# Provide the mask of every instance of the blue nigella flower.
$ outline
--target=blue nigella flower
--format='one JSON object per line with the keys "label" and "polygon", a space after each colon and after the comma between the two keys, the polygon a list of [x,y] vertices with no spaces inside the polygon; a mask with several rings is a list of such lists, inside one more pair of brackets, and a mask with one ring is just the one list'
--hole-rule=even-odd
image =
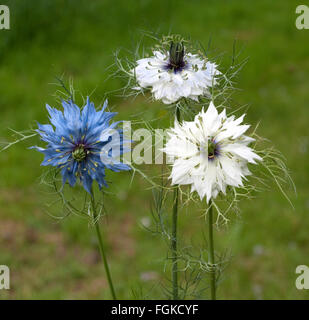
{"label": "blue nigella flower", "polygon": [[51,124],[42,125],[38,123],[38,132],[42,140],[48,143],[45,149],[37,146],[31,147],[46,155],[41,165],[46,166],[50,165],[60,169],[63,179],[63,185],[67,180],[72,188],[78,179],[82,183],[85,190],[91,194],[93,180],[97,181],[100,188],[107,185],[105,178],[105,167],[114,171],[130,170],[129,166],[119,161],[112,161],[116,151],[117,157],[129,150],[124,149],[122,130],[116,128],[119,122],[115,122],[110,124],[110,120],[114,117],[116,113],[106,112],[107,100],[100,111],[96,111],[93,103],[87,97],[87,102],[82,111],[76,104],[71,101],[63,101],[62,104],[64,110],[63,112],[46,105],[48,111]]}

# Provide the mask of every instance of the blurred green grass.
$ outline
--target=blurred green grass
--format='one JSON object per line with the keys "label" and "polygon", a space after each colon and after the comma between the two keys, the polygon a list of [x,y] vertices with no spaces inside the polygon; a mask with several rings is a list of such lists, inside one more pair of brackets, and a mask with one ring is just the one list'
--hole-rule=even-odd
{"label": "blurred green grass", "polygon": [[[213,54],[224,52],[226,57],[231,56],[233,43],[236,38],[238,48],[243,48],[242,57],[250,59],[240,74],[238,85],[242,90],[233,96],[236,105],[251,104],[246,118],[250,124],[260,121],[259,134],[270,139],[285,156],[297,188],[297,197],[289,190],[295,208],[294,212],[276,188],[258,195],[256,201],[242,203],[243,214],[241,219],[230,224],[229,229],[216,232],[216,243],[219,251],[231,247],[233,257],[218,291],[219,298],[232,299],[308,299],[309,293],[295,289],[295,267],[301,264],[309,265],[308,214],[309,203],[308,118],[309,85],[308,32],[296,30],[295,23],[297,1],[278,2],[263,0],[250,3],[241,0],[229,1],[140,0],[136,1],[68,1],[11,1],[1,1],[11,8],[11,30],[0,30],[0,80],[1,140],[10,140],[9,128],[24,130],[36,121],[46,122],[45,102],[55,106],[53,94],[57,88],[51,84],[56,76],[73,77],[76,88],[85,96],[96,89],[92,97],[96,104],[101,103],[106,93],[123,86],[122,80],[114,78],[104,81],[107,75],[105,69],[113,63],[113,52],[120,48],[132,49],[139,38],[139,30],[181,33],[207,45],[211,37]],[[81,298],[110,298],[94,236],[86,221],[77,217],[70,217],[59,223],[50,218],[44,209],[44,204],[52,202],[54,198],[39,185],[41,156],[28,149],[30,141],[18,144],[0,155],[0,263],[11,267],[11,291],[0,290],[0,298],[18,299]],[[150,216],[151,193],[144,179],[136,177],[129,189],[130,174],[111,175],[110,195],[106,201],[108,216],[102,227],[108,246],[108,253],[114,279],[121,298],[132,298],[132,291],[143,287],[143,292],[154,298],[161,298],[160,291],[155,285],[159,279],[169,275],[163,272],[165,248],[158,238],[152,237],[140,227],[140,219]],[[159,104],[149,105],[141,99],[125,101],[115,96],[109,96],[110,105],[121,114],[117,118],[128,119],[139,112],[144,112],[144,117],[151,119],[160,113]],[[197,208],[180,213],[180,232],[189,237],[205,228]]]}

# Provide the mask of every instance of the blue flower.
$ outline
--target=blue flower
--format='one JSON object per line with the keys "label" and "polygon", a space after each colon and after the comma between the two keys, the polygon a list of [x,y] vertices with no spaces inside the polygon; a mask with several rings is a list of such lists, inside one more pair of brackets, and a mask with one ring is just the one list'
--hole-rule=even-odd
{"label": "blue flower", "polygon": [[116,128],[119,122],[110,123],[110,120],[114,117],[116,113],[106,112],[107,100],[100,111],[96,111],[93,103],[87,97],[87,102],[82,111],[76,104],[71,101],[63,101],[62,104],[64,110],[63,112],[46,105],[48,111],[51,124],[39,125],[37,131],[43,141],[48,142],[45,149],[37,146],[31,147],[46,155],[41,165],[46,166],[50,165],[60,169],[63,179],[63,185],[67,180],[72,188],[78,179],[82,183],[85,190],[91,194],[93,180],[97,181],[100,188],[107,185],[105,178],[105,169],[107,168],[118,172],[124,170],[130,170],[129,166],[114,159],[115,155],[119,156],[128,150],[124,148],[122,130]]}

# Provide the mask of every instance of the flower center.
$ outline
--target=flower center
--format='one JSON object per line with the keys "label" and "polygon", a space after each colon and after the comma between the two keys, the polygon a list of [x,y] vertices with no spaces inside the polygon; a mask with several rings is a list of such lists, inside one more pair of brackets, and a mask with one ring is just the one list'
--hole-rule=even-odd
{"label": "flower center", "polygon": [[208,140],[208,158],[209,160],[213,160],[215,157],[219,155],[219,149],[218,145],[215,141],[211,139],[212,140]]}
{"label": "flower center", "polygon": [[172,70],[176,73],[177,72],[182,71],[186,64],[184,60],[184,47],[182,43],[175,43],[172,41],[170,46],[169,55],[169,61],[167,67],[167,69]]}
{"label": "flower center", "polygon": [[85,149],[83,144],[80,144],[76,146],[72,153],[72,155],[73,159],[77,161],[77,162],[81,162],[82,161],[86,158],[87,154],[86,150]]}

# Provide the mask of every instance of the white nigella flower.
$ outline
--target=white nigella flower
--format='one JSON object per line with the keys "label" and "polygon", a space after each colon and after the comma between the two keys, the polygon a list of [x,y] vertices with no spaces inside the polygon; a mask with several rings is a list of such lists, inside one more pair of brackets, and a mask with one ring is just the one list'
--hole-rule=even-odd
{"label": "white nigella flower", "polygon": [[171,42],[170,51],[165,53],[158,51],[154,51],[152,57],[138,60],[137,65],[133,71],[139,86],[134,89],[150,88],[153,95],[156,100],[162,100],[163,103],[168,104],[176,102],[183,97],[189,98],[197,101],[199,96],[204,95],[209,93],[209,88],[216,84],[216,76],[222,73],[217,70],[217,64],[201,59],[197,54],[185,53],[183,44]]}
{"label": "white nigella flower", "polygon": [[202,201],[205,195],[208,203],[211,198],[216,197],[221,190],[225,195],[227,186],[239,187],[243,185],[242,179],[250,173],[247,166],[248,163],[256,164],[255,160],[263,160],[248,146],[254,139],[245,135],[244,134],[250,126],[248,125],[241,125],[244,115],[237,119],[233,116],[227,117],[224,109],[219,115],[217,110],[212,102],[211,102],[207,111],[202,110],[199,114],[196,115],[194,121],[185,121],[181,123],[175,122],[175,127],[170,130],[169,134],[169,138],[165,147],[164,151],[173,162],[171,176],[172,184],[187,185],[191,185],[191,192],[197,191]]}

